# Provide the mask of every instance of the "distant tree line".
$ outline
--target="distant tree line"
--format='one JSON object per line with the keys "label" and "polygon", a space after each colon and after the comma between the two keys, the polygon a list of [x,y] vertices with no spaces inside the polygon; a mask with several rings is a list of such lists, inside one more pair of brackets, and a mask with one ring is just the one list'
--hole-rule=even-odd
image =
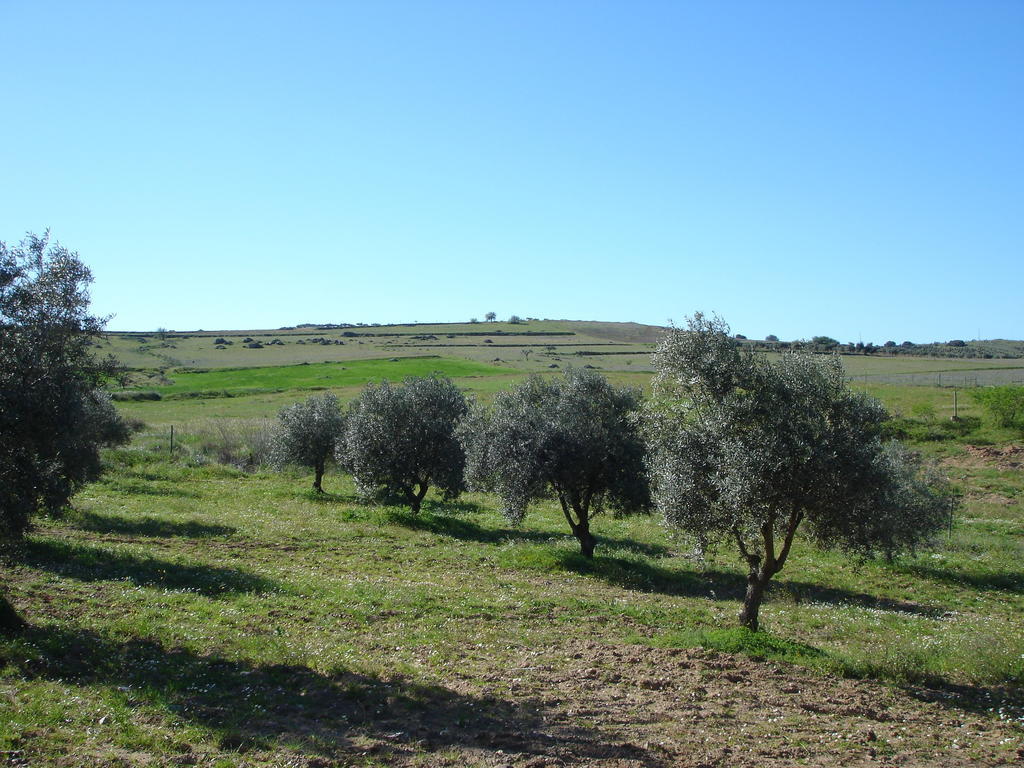
{"label": "distant tree line", "polygon": [[751,340],[737,333],[734,338],[755,351],[792,351],[814,353],[835,353],[848,355],[899,356],[915,356],[978,359],[1015,359],[1024,357],[1024,342],[994,341],[968,341],[953,339],[945,342],[917,343],[905,340],[899,343],[890,340],[878,345],[871,342],[842,342],[827,336],[815,336],[808,340],[780,341],[776,335],[770,334],[763,340]]}

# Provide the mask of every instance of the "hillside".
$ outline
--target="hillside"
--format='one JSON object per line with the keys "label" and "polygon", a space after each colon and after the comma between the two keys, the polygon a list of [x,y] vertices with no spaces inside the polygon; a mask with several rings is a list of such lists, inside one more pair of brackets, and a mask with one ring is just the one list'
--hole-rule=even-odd
{"label": "hillside", "polygon": [[428,324],[385,326],[345,326],[300,327],[270,330],[238,330],[147,333],[122,332],[108,333],[96,352],[113,355],[131,369],[207,368],[251,366],[288,365],[303,362],[332,362],[379,357],[423,355],[453,356],[481,362],[498,363],[524,370],[540,369],[536,362],[542,358],[550,365],[580,356],[608,354],[618,358],[604,367],[626,370],[635,365],[649,368],[649,356],[662,328],[631,323],[610,323],[575,321],[530,321],[519,324],[501,323]]}
{"label": "hillside", "polygon": [[[187,389],[210,396],[248,389],[250,393],[356,385],[355,372],[339,377],[335,368],[320,383],[290,371],[293,366],[305,364],[348,363],[391,379],[437,370],[452,376],[464,375],[456,360],[486,366],[487,378],[515,377],[531,373],[551,374],[568,366],[590,366],[617,378],[620,383],[646,386],[652,374],[651,355],[664,328],[633,323],[551,320],[532,320],[521,323],[472,323],[375,326],[304,326],[278,329],[145,333],[109,333],[96,348],[98,354],[112,354],[129,370],[123,384],[131,391],[145,390],[176,396]],[[1024,383],[1024,360],[1009,355],[1024,342],[970,342],[966,350],[990,349],[989,358],[922,354],[923,346],[874,349],[872,353],[841,353],[850,379],[871,383],[907,384],[964,388],[987,385]],[[235,373],[209,387],[184,386],[184,381],[201,381],[183,374],[221,369],[249,369],[250,373]],[[407,361],[418,357],[436,359],[438,363],[380,365],[387,362]],[[780,345],[747,340],[769,355]],[[463,384],[472,389],[493,389],[479,378]],[[257,368],[282,368],[279,372],[252,373]]]}

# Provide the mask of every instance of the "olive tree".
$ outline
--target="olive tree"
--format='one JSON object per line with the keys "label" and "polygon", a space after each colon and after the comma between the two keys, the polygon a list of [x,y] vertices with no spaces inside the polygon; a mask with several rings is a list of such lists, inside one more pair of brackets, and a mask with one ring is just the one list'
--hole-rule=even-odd
{"label": "olive tree", "polygon": [[297,464],[314,470],[313,488],[318,492],[323,493],[322,479],[326,469],[327,462],[331,460],[344,431],[345,420],[336,396],[330,393],[312,396],[305,401],[284,408],[280,411],[278,423],[273,433],[272,459],[276,465]]}
{"label": "olive tree", "polygon": [[774,362],[738,348],[723,321],[696,314],[685,329],[670,329],[655,352],[657,401],[649,408],[654,500],[668,523],[693,536],[703,548],[732,541],[747,569],[747,588],[739,623],[756,631],[760,606],[768,584],[787,562],[801,524],[817,545],[840,548],[861,557],[895,554],[925,544],[948,521],[953,501],[942,480],[924,471],[918,457],[896,444],[882,443],[881,428],[887,414],[878,401],[849,389],[838,357],[789,353]]}
{"label": "olive tree", "polygon": [[588,370],[567,368],[561,377],[549,380],[535,375],[516,388],[499,394],[490,413],[478,408],[466,422],[461,434],[467,447],[467,475],[472,486],[495,491],[501,500],[505,516],[514,524],[522,522],[530,502],[554,492],[584,557],[593,557],[596,540],[590,529],[591,521],[607,505],[623,513],[640,511],[649,507],[650,499],[644,471],[645,446],[638,422],[640,395],[637,390],[613,387],[602,375]]}
{"label": "olive tree", "polygon": [[[78,488],[101,475],[99,447],[126,442],[130,432],[101,388],[115,372],[113,360],[96,357],[90,348],[103,329],[104,319],[89,314],[90,272],[75,253],[49,240],[48,232],[41,237],[30,234],[15,248],[0,242],[0,546],[17,545],[36,512],[56,513],[66,506]],[[11,629],[19,623],[10,607],[0,597],[0,623]]]}
{"label": "olive tree", "polygon": [[382,494],[401,497],[416,514],[430,486],[440,489],[446,500],[455,499],[464,489],[464,452],[455,432],[469,407],[466,397],[447,377],[434,375],[429,377],[409,377],[400,385],[393,385],[387,381],[368,385],[350,407],[345,435],[337,450],[337,459],[354,477],[358,490],[366,496]]}

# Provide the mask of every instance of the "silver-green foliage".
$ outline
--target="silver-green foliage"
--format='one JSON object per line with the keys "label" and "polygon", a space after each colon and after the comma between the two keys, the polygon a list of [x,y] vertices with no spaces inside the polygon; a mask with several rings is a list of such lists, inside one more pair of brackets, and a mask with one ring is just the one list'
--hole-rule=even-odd
{"label": "silver-green foliage", "polygon": [[566,518],[585,555],[592,556],[595,541],[589,531],[590,519],[607,504],[621,512],[641,511],[649,506],[649,495],[644,470],[645,447],[638,420],[640,397],[638,390],[613,387],[602,375],[587,370],[568,368],[560,378],[549,379],[533,376],[516,388],[498,394],[491,413],[476,408],[461,431],[467,448],[467,476],[472,487],[496,491],[507,519],[516,524],[523,520],[530,502],[553,492],[558,498]]}
{"label": "silver-green foliage", "polygon": [[30,516],[38,511],[59,512],[83,484],[97,478],[102,471],[99,447],[126,442],[130,431],[101,389],[117,369],[112,359],[101,360],[90,348],[102,330],[104,319],[89,314],[90,271],[74,252],[50,241],[48,233],[41,237],[29,234],[21,244],[12,248],[0,241],[0,543],[19,540],[29,524]]}
{"label": "silver-green foliage", "polygon": [[295,464],[313,469],[315,474],[313,486],[315,490],[322,491],[322,479],[328,462],[332,457],[344,431],[345,419],[336,396],[330,393],[311,396],[305,401],[283,408],[279,413],[277,426],[273,434],[272,460],[275,465]]}
{"label": "silver-green foliage", "polygon": [[337,449],[338,462],[352,473],[358,490],[365,496],[383,495],[400,497],[417,513],[430,486],[440,489],[446,499],[456,498],[464,489],[465,452],[456,436],[456,429],[470,408],[466,397],[446,376],[410,377],[397,386],[385,381],[378,385],[370,384],[350,406],[344,442]]}
{"label": "silver-green foliage", "polygon": [[692,535],[705,548],[725,540],[733,542],[748,567],[748,590],[741,621],[756,630],[758,607],[768,581],[784,566],[801,522],[818,545],[844,549],[864,558],[880,553],[890,556],[926,543],[950,519],[952,498],[941,480],[923,469],[917,456],[896,444],[884,444],[879,434],[887,415],[880,402],[849,389],[838,357],[790,353],[775,362],[738,348],[723,321],[696,314],[685,329],[672,329],[660,344],[655,357],[658,399],[650,406],[648,419],[653,446],[651,466],[655,502],[669,525]]}

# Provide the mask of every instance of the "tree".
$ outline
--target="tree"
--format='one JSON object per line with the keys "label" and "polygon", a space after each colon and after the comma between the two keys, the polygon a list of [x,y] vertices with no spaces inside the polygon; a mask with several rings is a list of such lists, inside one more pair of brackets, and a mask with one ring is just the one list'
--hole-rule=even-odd
{"label": "tree", "polygon": [[[75,253],[49,241],[49,232],[40,237],[30,234],[15,248],[0,242],[0,545],[11,546],[18,544],[36,512],[59,513],[82,485],[99,477],[102,470],[98,448],[127,441],[130,432],[101,388],[117,369],[112,359],[98,359],[89,348],[102,330],[104,319],[88,314],[91,273]],[[11,609],[0,597],[0,622],[11,629],[18,623]]]}
{"label": "tree", "polygon": [[345,421],[336,396],[330,393],[312,396],[305,401],[283,408],[279,413],[279,422],[274,432],[272,454],[274,463],[278,465],[295,464],[314,469],[313,487],[319,494],[323,492],[322,479],[326,469],[327,461],[331,460],[344,431]]}
{"label": "tree", "polygon": [[567,368],[561,378],[548,380],[535,375],[514,389],[497,394],[492,412],[476,409],[462,431],[467,453],[467,476],[472,486],[496,491],[501,500],[505,516],[516,525],[523,520],[530,502],[554,492],[584,557],[593,557],[596,540],[590,530],[590,522],[606,504],[624,513],[648,509],[650,501],[644,470],[645,447],[637,418],[641,395],[636,390],[612,387],[602,375],[583,369]]}
{"label": "tree", "polygon": [[811,339],[811,344],[814,349],[821,351],[831,351],[840,346],[840,342],[833,338],[826,336],[816,336]]}
{"label": "tree", "polygon": [[896,444],[883,444],[880,434],[887,415],[880,403],[847,387],[839,358],[789,353],[774,363],[738,348],[723,321],[696,314],[685,329],[670,329],[656,352],[658,402],[650,408],[654,498],[667,523],[691,535],[703,548],[731,540],[747,568],[747,589],[739,622],[756,631],[759,609],[769,581],[785,566],[801,523],[816,543],[866,557],[881,553],[889,557],[927,542],[952,515],[952,498],[942,481],[923,470],[917,457]]}
{"label": "tree", "polygon": [[997,426],[1004,427],[1012,427],[1024,413],[1024,387],[1013,385],[989,387],[980,388],[971,391],[972,398],[982,406]]}
{"label": "tree", "polygon": [[465,396],[446,376],[408,377],[402,385],[396,386],[385,380],[378,385],[370,384],[350,406],[345,437],[337,452],[339,462],[353,474],[357,486],[364,495],[382,494],[401,497],[416,514],[428,490],[433,486],[441,489],[446,500],[456,498],[464,489],[465,455],[455,431],[470,408]]}
{"label": "tree", "polygon": [[485,321],[492,322],[496,321],[496,317],[497,317],[495,312],[492,311],[485,314]]}
{"label": "tree", "polygon": [[514,314],[509,317],[508,323],[513,324],[521,324],[525,322],[522,318]]}

